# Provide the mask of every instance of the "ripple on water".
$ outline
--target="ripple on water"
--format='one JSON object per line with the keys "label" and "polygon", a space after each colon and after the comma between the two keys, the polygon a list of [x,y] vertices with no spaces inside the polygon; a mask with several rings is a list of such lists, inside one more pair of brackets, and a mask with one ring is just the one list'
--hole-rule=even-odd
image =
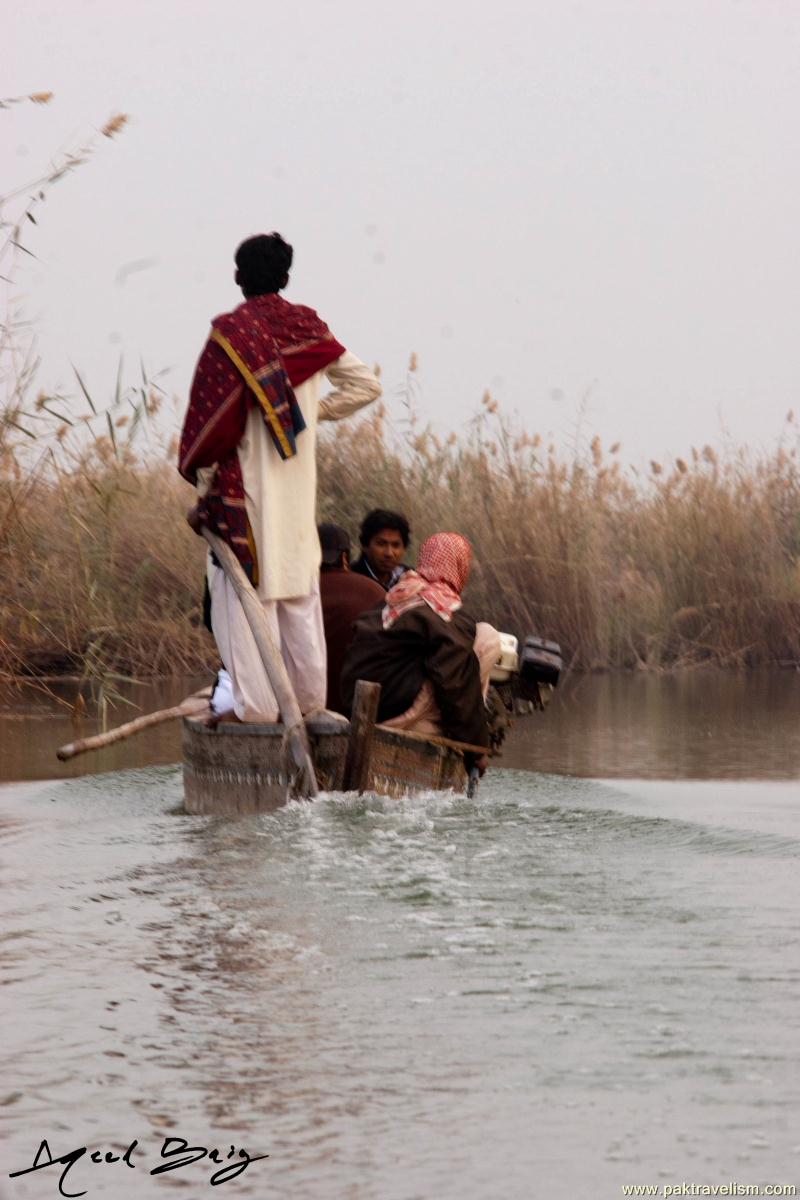
{"label": "ripple on water", "polygon": [[708,1170],[719,1173],[741,1146],[740,1127],[770,1128],[770,1162],[789,1162],[790,1113],[798,1098],[800,1029],[794,996],[800,966],[790,905],[800,843],[791,799],[767,828],[729,793],[651,793],[576,780],[499,771],[487,778],[477,799],[435,794],[398,801],[330,795],[262,816],[225,821],[183,815],[179,772],[163,768],[0,792],[0,841],[5,912],[0,933],[5,996],[15,1018],[0,1119],[13,1146],[24,1148],[31,1128],[58,1131],[64,1138],[225,1134],[273,1155],[266,1172],[243,1175],[236,1194],[311,1196],[494,1195],[500,1179],[508,1194],[525,1194],[533,1172],[543,1187],[617,1188],[637,1161],[637,1176],[654,1178],[665,1161],[689,1179],[692,1163],[678,1137],[690,1125],[702,1135]]}

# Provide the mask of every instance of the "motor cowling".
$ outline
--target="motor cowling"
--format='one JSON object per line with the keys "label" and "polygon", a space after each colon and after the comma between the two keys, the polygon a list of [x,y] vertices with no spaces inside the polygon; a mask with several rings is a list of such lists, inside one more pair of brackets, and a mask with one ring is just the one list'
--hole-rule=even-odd
{"label": "motor cowling", "polygon": [[500,633],[501,647],[499,657],[490,675],[491,685],[487,699],[487,714],[493,751],[496,755],[512,723],[512,717],[544,710],[559,680],[564,665],[559,644],[532,634],[524,639],[521,653],[518,641],[512,634]]}
{"label": "motor cowling", "polygon": [[530,634],[524,641],[522,652],[519,657],[519,673],[520,687],[524,690],[532,690],[540,684],[548,684],[552,687],[556,687],[563,669],[563,662],[559,644]]}

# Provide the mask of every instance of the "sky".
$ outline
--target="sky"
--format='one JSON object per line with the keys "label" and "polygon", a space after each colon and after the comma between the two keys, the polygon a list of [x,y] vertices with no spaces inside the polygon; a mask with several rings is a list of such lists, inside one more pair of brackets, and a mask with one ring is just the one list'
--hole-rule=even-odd
{"label": "sky", "polygon": [[621,440],[627,459],[664,458],[707,443],[770,447],[780,437],[788,409],[800,407],[800,248],[800,5],[785,0],[407,0],[400,4],[315,0],[299,5],[233,0],[221,6],[208,0],[5,0],[4,96],[52,90],[52,104],[0,110],[1,193],[35,178],[59,150],[76,148],[117,111],[130,114],[130,124],[113,142],[102,138],[90,162],[55,186],[24,242],[37,256],[22,263],[15,288],[37,325],[44,387],[74,389],[73,361],[99,396],[112,394],[120,353],[133,376],[141,356],[152,371],[169,368],[166,387],[184,400],[210,319],[242,299],[233,283],[232,251],[249,234],[277,229],[296,247],[288,298],[316,307],[342,343],[369,363],[380,362],[387,395],[397,411],[410,353],[416,352],[419,418],[449,432],[476,412],[486,388],[531,433],[551,434],[566,452],[598,433],[605,443]]}

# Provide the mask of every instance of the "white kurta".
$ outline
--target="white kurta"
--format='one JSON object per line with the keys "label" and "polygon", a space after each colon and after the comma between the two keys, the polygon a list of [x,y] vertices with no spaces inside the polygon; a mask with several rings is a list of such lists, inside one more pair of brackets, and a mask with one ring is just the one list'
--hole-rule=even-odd
{"label": "white kurta", "polygon": [[[233,711],[242,722],[274,723],[280,720],[278,703],[267,677],[255,639],[235,590],[223,570],[209,562],[208,575],[211,598],[211,620],[216,643],[232,685]],[[318,582],[312,595],[286,600],[261,602],[272,640],[279,649],[301,711],[305,715],[324,708],[327,688],[326,648]]]}
{"label": "white kurta", "polygon": [[[263,600],[276,600],[310,595],[317,583],[321,554],[316,524],[316,440],[318,420],[336,420],[354,413],[380,395],[381,387],[372,371],[352,353],[346,351],[341,357],[294,390],[307,427],[296,439],[297,454],[288,460],[282,460],[266,427],[260,410],[252,406],[238,451],[243,477],[247,512],[255,542],[259,572],[258,595]],[[333,385],[334,391],[319,399],[324,375]]]}
{"label": "white kurta", "polygon": [[[318,420],[337,420],[352,414],[381,395],[378,379],[356,356],[346,351],[339,359],[294,390],[307,427],[296,439],[297,453],[292,459],[281,460],[258,409],[252,408],[238,450],[243,477],[247,512],[255,542],[259,571],[258,591],[274,641],[279,647],[303,715],[324,707],[326,695],[326,652],[319,589],[320,547],[316,524],[316,430]],[[231,583],[209,557],[208,566],[213,631],[221,657],[232,681],[234,712],[242,721],[275,722],[279,717],[277,701],[268,682],[250,627]],[[319,399],[324,374],[335,389]],[[203,488],[212,472],[198,472]]]}

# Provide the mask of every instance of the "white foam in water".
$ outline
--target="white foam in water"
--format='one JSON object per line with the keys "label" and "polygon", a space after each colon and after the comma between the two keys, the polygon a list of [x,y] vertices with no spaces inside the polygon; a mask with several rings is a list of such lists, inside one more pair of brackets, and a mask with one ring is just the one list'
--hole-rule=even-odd
{"label": "white foam in water", "polygon": [[[272,1156],[235,1180],[236,1197],[361,1195],[383,1199],[619,1195],[623,1184],[697,1179],[754,1181],[740,1155],[749,1151],[765,1183],[790,1180],[797,1161],[793,1115],[800,1097],[800,953],[792,904],[800,855],[796,793],[777,784],[742,790],[684,783],[654,787],[492,772],[475,803],[439,795],[401,800],[327,796],[257,818],[215,822],[175,813],[176,782],[142,772],[0,795],[0,848],[8,851],[3,869],[4,1004],[15,1034],[0,1093],[9,1162],[31,1162],[31,1130],[61,1152],[92,1138],[115,1144],[165,1127],[195,1144],[224,1128],[226,1140]],[[72,1177],[100,1200],[143,1196],[139,1175]],[[206,1177],[186,1167],[186,1190],[199,1194]]]}

